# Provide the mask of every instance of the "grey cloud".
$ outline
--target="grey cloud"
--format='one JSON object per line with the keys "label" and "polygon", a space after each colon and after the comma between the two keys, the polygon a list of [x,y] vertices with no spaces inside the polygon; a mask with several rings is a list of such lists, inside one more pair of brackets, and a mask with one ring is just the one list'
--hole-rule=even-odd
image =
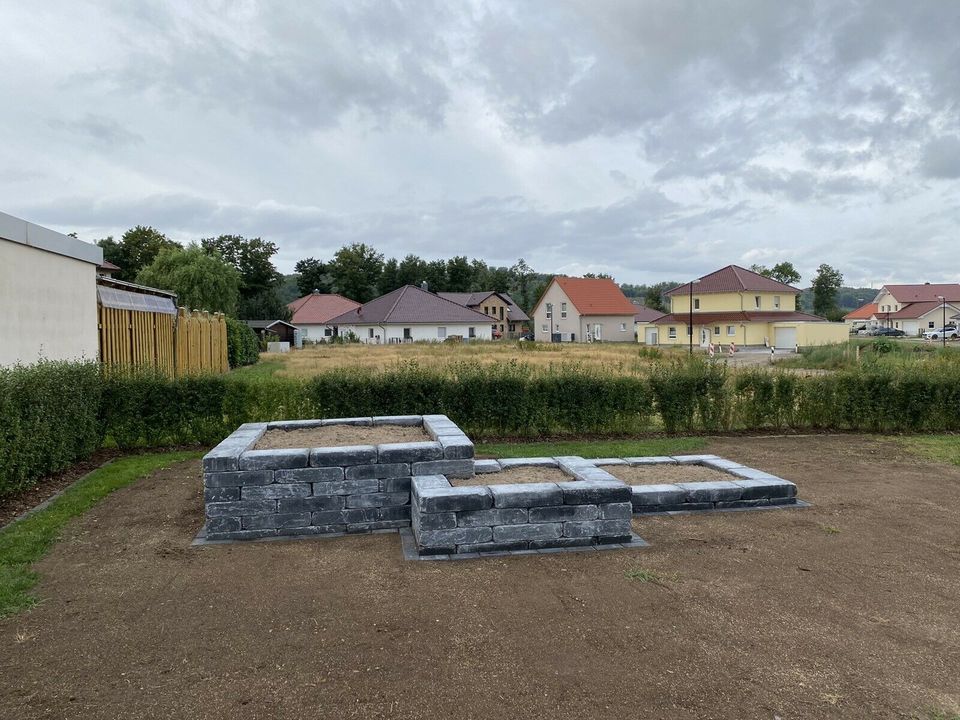
{"label": "grey cloud", "polygon": [[920,166],[921,171],[926,177],[942,179],[953,179],[960,178],[960,137],[954,135],[935,138],[928,143],[923,151]]}
{"label": "grey cloud", "polygon": [[48,124],[52,129],[65,132],[93,143],[103,148],[115,148],[143,143],[145,139],[139,134],[129,130],[113,119],[92,113],[87,113],[83,117],[73,120],[66,120],[59,118],[49,120]]}

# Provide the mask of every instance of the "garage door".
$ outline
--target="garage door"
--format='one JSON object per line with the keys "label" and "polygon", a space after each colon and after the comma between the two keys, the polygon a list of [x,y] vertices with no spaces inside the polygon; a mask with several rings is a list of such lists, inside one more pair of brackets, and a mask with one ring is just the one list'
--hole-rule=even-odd
{"label": "garage door", "polygon": [[645,343],[648,345],[657,345],[657,328],[645,328]]}
{"label": "garage door", "polygon": [[775,344],[776,348],[794,350],[796,346],[796,327],[786,327],[784,328],[775,328]]}

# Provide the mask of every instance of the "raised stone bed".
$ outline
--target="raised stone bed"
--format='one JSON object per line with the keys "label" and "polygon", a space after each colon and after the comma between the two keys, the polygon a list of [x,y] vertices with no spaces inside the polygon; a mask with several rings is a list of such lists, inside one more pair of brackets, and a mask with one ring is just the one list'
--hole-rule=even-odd
{"label": "raised stone bed", "polygon": [[[410,478],[420,475],[473,476],[474,445],[466,435],[444,415],[368,417],[244,424],[203,458],[207,540],[237,540],[269,537],[361,532],[410,526]],[[302,431],[336,425],[379,427],[421,427],[431,439],[418,442],[385,443],[327,447],[287,447],[254,449],[268,431]]]}
{"label": "raised stone bed", "polygon": [[576,547],[631,542],[631,491],[629,487],[606,472],[577,458],[534,458],[497,461],[496,469],[485,461],[480,461],[481,472],[499,472],[505,468],[557,467],[570,479],[565,481],[475,485],[454,487],[445,476],[412,478],[412,529],[419,555],[447,555]]}

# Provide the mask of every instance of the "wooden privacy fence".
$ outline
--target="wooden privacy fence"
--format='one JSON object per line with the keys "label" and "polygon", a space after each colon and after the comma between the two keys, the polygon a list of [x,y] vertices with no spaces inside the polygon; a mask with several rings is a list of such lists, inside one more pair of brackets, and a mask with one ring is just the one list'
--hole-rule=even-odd
{"label": "wooden privacy fence", "polygon": [[226,323],[223,314],[195,311],[191,312],[181,307],[175,315],[159,312],[150,312],[98,306],[100,362],[107,367],[152,367],[172,377],[191,373],[206,372],[224,373],[228,371],[227,338]]}

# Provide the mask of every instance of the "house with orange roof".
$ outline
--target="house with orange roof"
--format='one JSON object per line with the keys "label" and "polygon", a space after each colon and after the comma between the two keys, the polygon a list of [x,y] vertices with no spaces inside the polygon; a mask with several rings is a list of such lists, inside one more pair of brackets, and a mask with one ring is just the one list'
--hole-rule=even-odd
{"label": "house with orange roof", "polygon": [[324,342],[334,335],[333,326],[328,322],[333,318],[360,306],[361,304],[337,294],[327,294],[316,291],[293,301],[287,305],[292,314],[291,323],[301,330],[301,339],[309,343]]}
{"label": "house with orange roof", "polygon": [[844,315],[843,320],[852,330],[858,330],[877,325],[878,323],[875,316],[878,310],[878,305],[874,302],[864,304],[864,305]]}
{"label": "house with orange roof", "polygon": [[919,336],[925,331],[942,327],[944,316],[949,320],[953,314],[960,310],[960,284],[956,283],[934,284],[924,283],[922,284],[892,284],[882,286],[873,303],[877,308],[874,314],[875,324],[902,330],[909,336]]}
{"label": "house with orange roof", "polygon": [[613,280],[606,278],[579,278],[555,275],[550,281],[533,309],[534,336],[536,341],[549,342],[635,342],[635,316],[638,310],[625,296]]}
{"label": "house with orange roof", "polygon": [[799,289],[735,265],[730,265],[668,291],[665,295],[670,299],[670,312],[655,321],[657,343],[661,345],[697,346],[706,349],[711,343],[726,346],[732,343],[739,347],[773,347],[786,350],[847,341],[849,331],[846,324],[830,322],[821,317],[795,310]]}

